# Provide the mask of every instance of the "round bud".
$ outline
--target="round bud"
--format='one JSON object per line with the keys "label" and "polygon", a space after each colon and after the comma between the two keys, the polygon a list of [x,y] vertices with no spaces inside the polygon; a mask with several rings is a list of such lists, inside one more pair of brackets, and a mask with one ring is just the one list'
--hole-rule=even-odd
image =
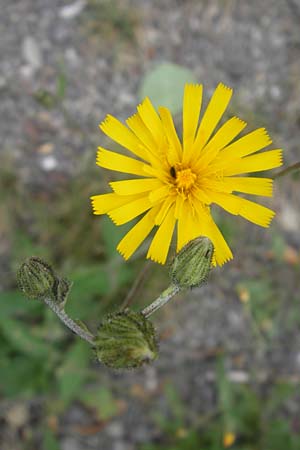
{"label": "round bud", "polygon": [[206,281],[211,267],[212,259],[214,248],[212,242],[207,237],[201,236],[187,243],[178,253],[173,260],[170,271],[170,275],[172,282],[181,288],[186,288],[199,286]]}
{"label": "round bud", "polygon": [[35,299],[40,299],[46,296],[51,292],[56,281],[55,275],[51,266],[38,257],[31,257],[25,261],[18,270],[17,277],[18,284],[20,289],[27,297]]}
{"label": "round bud", "polygon": [[100,326],[95,341],[95,349],[98,360],[110,368],[121,369],[137,368],[156,359],[158,355],[158,344],[154,327],[152,324],[142,313],[127,310],[112,314],[106,317]]}

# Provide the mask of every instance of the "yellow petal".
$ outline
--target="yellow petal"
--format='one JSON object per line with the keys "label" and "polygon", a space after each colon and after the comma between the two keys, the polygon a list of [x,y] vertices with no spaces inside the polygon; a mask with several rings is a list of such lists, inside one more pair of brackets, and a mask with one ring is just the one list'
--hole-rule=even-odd
{"label": "yellow petal", "polygon": [[198,125],[199,117],[201,108],[202,98],[202,93],[203,87],[200,85],[186,84],[185,86],[183,104],[183,162],[188,162],[191,155],[192,150],[192,146],[195,136]]}
{"label": "yellow petal", "polygon": [[158,180],[154,178],[148,178],[144,179],[139,179],[125,180],[114,182],[109,183],[114,192],[122,196],[127,195],[138,194],[144,192],[150,191],[158,188],[162,186],[162,183]]}
{"label": "yellow petal", "polygon": [[119,207],[110,211],[108,214],[113,221],[116,225],[120,225],[125,223],[133,219],[149,209],[154,205],[150,201],[147,196],[142,194],[139,196],[137,195],[138,198]]}
{"label": "yellow petal", "polygon": [[170,149],[168,149],[168,160],[171,166],[176,163],[181,161],[182,153],[182,147],[175,128],[172,116],[168,108],[160,107],[159,112],[164,129],[169,143]]}
{"label": "yellow petal", "polygon": [[91,201],[93,209],[94,214],[98,215],[105,214],[111,210],[120,207],[136,198],[132,196],[120,196],[114,193],[109,193],[107,194],[96,195],[91,197]]}
{"label": "yellow petal", "polygon": [[175,198],[173,197],[167,197],[160,206],[159,211],[156,216],[155,219],[155,224],[157,225],[161,225],[161,224],[165,218],[165,217],[168,212],[170,208],[174,203],[175,202]]}
{"label": "yellow petal", "polygon": [[129,150],[136,155],[144,159],[147,157],[147,152],[144,151],[139,140],[126,126],[117,119],[111,115],[107,115],[103,122],[99,126],[102,131],[113,140]]}
{"label": "yellow petal", "polygon": [[220,184],[224,186],[227,193],[230,189],[231,192],[235,191],[249,194],[256,195],[271,197],[273,193],[273,180],[269,178],[247,177],[224,177]]}
{"label": "yellow petal", "polygon": [[144,123],[151,133],[159,149],[162,143],[164,135],[163,131],[163,127],[159,116],[148,97],[146,97],[142,103],[137,107],[138,112]]}
{"label": "yellow petal", "polygon": [[178,220],[178,233],[177,252],[189,241],[199,236],[206,236],[212,241],[214,248],[213,265],[222,265],[229,260],[232,259],[232,253],[221,233],[210,214],[209,209],[203,206],[198,201],[198,205],[195,209],[196,214],[193,214],[188,202],[185,202],[182,209],[182,213]]}
{"label": "yellow petal", "polygon": [[203,230],[203,235],[209,238],[212,242],[214,246],[213,265],[217,265],[221,266],[233,258],[232,252],[231,251],[221,232],[211,216],[210,213],[208,213],[202,217],[204,232]]}
{"label": "yellow petal", "polygon": [[226,160],[223,161],[224,168],[223,169],[223,175],[226,176],[235,175],[239,174],[263,171],[278,167],[282,165],[282,149],[277,149],[275,150],[267,151],[265,152],[235,160],[230,163],[226,164]]}
{"label": "yellow petal", "polygon": [[166,183],[167,183],[170,177],[169,168],[168,171],[164,165],[162,161],[160,167],[156,166],[155,167],[148,165],[145,164],[143,167],[144,171],[147,175],[151,177],[156,178]]}
{"label": "yellow petal", "polygon": [[202,166],[207,165],[212,161],[219,152],[221,150],[230,142],[245,128],[247,123],[236,117],[233,117],[224,124],[220,128],[203,149],[201,153],[199,159],[199,152],[195,152],[195,154],[193,157],[193,161],[198,160],[195,166],[195,169]]}
{"label": "yellow petal", "polygon": [[177,252],[181,250],[181,248],[191,240],[199,236],[203,233],[201,222],[196,220],[192,212],[191,206],[188,200],[185,200],[181,206],[181,210],[179,214],[177,227],[178,231],[177,238]]}
{"label": "yellow petal", "polygon": [[204,114],[199,127],[193,147],[193,152],[201,150],[205,146],[218,123],[227,107],[230,101],[233,90],[221,83],[217,87],[213,94]]}
{"label": "yellow petal", "polygon": [[169,210],[164,220],[158,229],[152,241],[149,249],[147,254],[147,258],[162,264],[166,262],[167,257],[172,237],[176,220],[174,216],[174,205]]}
{"label": "yellow petal", "polygon": [[117,249],[122,255],[126,260],[131,256],[146,238],[154,227],[154,217],[157,213],[158,207],[155,207],[148,211],[140,221],[128,232],[118,244]]}
{"label": "yellow petal", "polygon": [[183,196],[179,195],[178,194],[176,198],[175,209],[175,213],[174,211],[175,216],[177,219],[181,216],[183,205],[185,201],[185,198]]}
{"label": "yellow petal", "polygon": [[158,201],[163,200],[166,196],[170,194],[170,187],[167,185],[163,185],[163,186],[153,191],[149,194],[149,198],[152,203],[154,203]]}
{"label": "yellow petal", "polygon": [[96,164],[104,168],[116,171],[138,175],[143,176],[148,176],[147,172],[144,169],[148,166],[140,161],[134,159],[105,149],[101,147],[98,147],[97,157]]}
{"label": "yellow petal", "polygon": [[144,152],[148,154],[143,158],[153,164],[159,162],[156,150],[156,144],[152,135],[146,126],[138,113],[137,113],[132,116],[128,118],[126,122],[130,128],[134,133],[147,148]]}
{"label": "yellow petal", "polygon": [[272,210],[261,205],[243,198],[241,198],[231,194],[226,194],[214,192],[210,194],[212,202],[217,204],[230,213],[234,215],[239,215],[252,222],[263,227],[268,227],[271,221],[275,214]]}
{"label": "yellow petal", "polygon": [[242,137],[222,150],[222,157],[243,157],[253,153],[264,148],[272,143],[272,141],[267,132],[265,128],[256,129],[256,130]]}

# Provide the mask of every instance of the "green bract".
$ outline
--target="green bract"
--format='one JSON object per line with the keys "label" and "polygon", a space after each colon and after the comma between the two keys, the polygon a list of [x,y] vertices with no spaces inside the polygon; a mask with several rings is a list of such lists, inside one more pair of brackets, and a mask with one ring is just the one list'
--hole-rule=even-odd
{"label": "green bract", "polygon": [[37,257],[30,257],[22,264],[17,274],[17,278],[19,286],[21,290],[27,297],[35,299],[40,299],[51,293],[54,286],[56,282],[56,277],[54,272],[50,265],[49,265],[39,258]]}
{"label": "green bract", "polygon": [[95,349],[98,360],[109,367],[118,369],[125,368],[134,368],[139,367],[156,359],[158,355],[158,345],[154,327],[150,321],[141,313],[127,310],[109,315],[102,323],[95,339]]}
{"label": "green bract", "polygon": [[170,275],[172,282],[181,288],[186,288],[199,286],[206,281],[211,267],[212,259],[214,248],[212,242],[206,237],[201,236],[191,241],[183,247],[179,253],[175,257],[171,266]]}

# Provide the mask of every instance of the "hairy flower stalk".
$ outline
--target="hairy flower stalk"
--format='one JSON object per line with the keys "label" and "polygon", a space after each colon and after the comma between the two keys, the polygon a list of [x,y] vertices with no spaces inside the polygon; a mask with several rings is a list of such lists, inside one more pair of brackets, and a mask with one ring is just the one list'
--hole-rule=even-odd
{"label": "hairy flower stalk", "polygon": [[59,318],[68,328],[84,340],[85,340],[94,346],[94,337],[91,333],[87,331],[80,325],[72,319],[66,314],[65,310],[60,308],[60,306],[51,299],[46,297],[42,299],[45,303]]}
{"label": "hairy flower stalk", "polygon": [[168,303],[170,299],[182,290],[189,288],[198,287],[206,281],[211,268],[214,249],[212,242],[207,238],[201,236],[188,243],[175,257],[171,265],[170,272],[170,277],[172,282],[168,288],[161,293],[159,297],[142,311],[143,315],[148,318],[151,315],[167,303]]}
{"label": "hairy flower stalk", "polygon": [[58,276],[50,265],[38,257],[30,257],[21,266],[17,275],[18,283],[21,291],[29,298],[42,300],[60,319],[63,323],[77,335],[91,344],[94,345],[94,336],[87,329],[85,325],[75,321],[68,316],[65,311],[64,308],[70,288],[71,283],[67,280]]}
{"label": "hairy flower stalk", "polygon": [[167,303],[168,303],[170,299],[178,293],[181,289],[178,285],[172,284],[170,286],[161,293],[159,297],[148,306],[142,310],[142,314],[147,318]]}

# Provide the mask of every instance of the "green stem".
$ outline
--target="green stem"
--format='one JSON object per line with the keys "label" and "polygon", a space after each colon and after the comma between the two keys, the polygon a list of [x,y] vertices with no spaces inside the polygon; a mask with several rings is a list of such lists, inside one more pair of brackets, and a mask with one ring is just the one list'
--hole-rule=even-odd
{"label": "green stem", "polygon": [[293,171],[298,170],[300,169],[300,162],[298,162],[276,173],[272,178],[275,179],[279,178],[288,174]]}
{"label": "green stem", "polygon": [[180,287],[174,284],[171,284],[168,288],[163,291],[159,297],[148,306],[142,310],[142,314],[147,318],[167,303],[172,297],[178,293],[181,289]]}
{"label": "green stem", "polygon": [[94,345],[94,336],[90,333],[86,331],[72,319],[67,315],[64,309],[61,309],[59,305],[49,298],[44,298],[43,300],[49,307],[60,319],[64,324],[76,334],[88,342],[92,345]]}

